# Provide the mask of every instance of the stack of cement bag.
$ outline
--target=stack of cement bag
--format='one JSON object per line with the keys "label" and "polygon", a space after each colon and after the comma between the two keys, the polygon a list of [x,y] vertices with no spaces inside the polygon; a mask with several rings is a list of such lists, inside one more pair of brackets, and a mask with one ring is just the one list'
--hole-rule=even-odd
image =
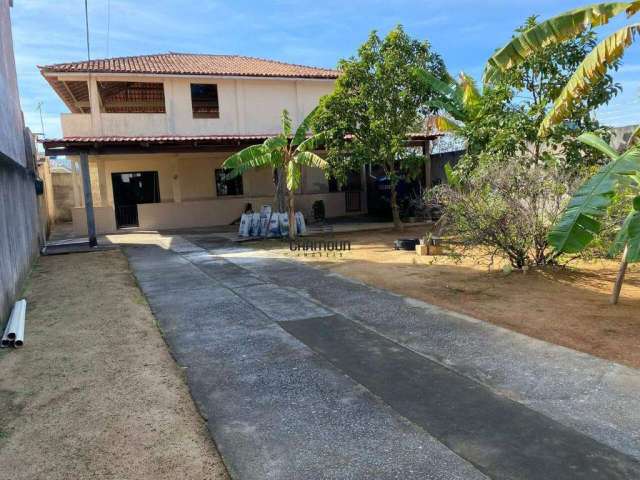
{"label": "stack of cement bag", "polygon": [[12,346],[18,348],[23,346],[24,342],[25,323],[26,313],[26,300],[22,299],[15,303],[4,332],[0,345],[3,347],[7,347]]}
{"label": "stack of cement bag", "polygon": [[[285,237],[289,235],[289,227],[290,229],[288,214],[280,212],[272,212],[270,205],[264,205],[261,209],[260,213],[246,213],[242,215],[240,223],[239,232],[239,237],[253,237],[268,238]],[[298,235],[306,233],[306,224],[302,212],[295,212],[296,223],[295,227]]]}

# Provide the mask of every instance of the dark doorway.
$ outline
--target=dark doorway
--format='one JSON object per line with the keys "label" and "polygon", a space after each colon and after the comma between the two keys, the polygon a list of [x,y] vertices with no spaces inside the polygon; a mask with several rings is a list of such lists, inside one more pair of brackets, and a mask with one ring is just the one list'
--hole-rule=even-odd
{"label": "dark doorway", "polygon": [[112,173],[113,190],[116,221],[118,228],[135,226],[139,226],[137,205],[147,203],[160,203],[158,175],[157,171],[149,171],[147,172],[134,172]]}

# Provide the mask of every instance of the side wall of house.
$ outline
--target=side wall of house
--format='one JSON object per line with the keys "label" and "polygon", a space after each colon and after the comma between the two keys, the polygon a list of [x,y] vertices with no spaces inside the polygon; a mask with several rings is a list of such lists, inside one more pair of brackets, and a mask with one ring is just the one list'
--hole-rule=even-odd
{"label": "side wall of house", "polygon": [[10,9],[9,0],[0,0],[0,323],[4,322],[14,301],[19,294],[24,280],[38,254],[39,219],[34,184],[33,159],[27,157],[25,146],[25,132],[19,102],[10,20]]}

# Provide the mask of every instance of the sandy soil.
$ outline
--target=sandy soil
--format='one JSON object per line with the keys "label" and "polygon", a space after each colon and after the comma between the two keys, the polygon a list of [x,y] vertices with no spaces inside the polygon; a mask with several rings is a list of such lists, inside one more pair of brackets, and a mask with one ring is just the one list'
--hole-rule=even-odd
{"label": "sandy soil", "polygon": [[0,350],[0,469],[8,478],[17,479],[228,479],[224,466],[191,399],[182,374],[169,354],[149,308],[133,279],[126,260],[119,250],[41,258],[32,275],[26,290],[28,304],[25,348],[21,350]]}
{"label": "sandy soil", "polygon": [[302,261],[313,262],[318,266],[389,290],[479,318],[537,338],[585,352],[640,369],[640,269],[634,264],[627,275],[619,305],[609,305],[609,297],[617,269],[617,262],[603,260],[573,263],[569,267],[503,274],[499,261],[489,273],[486,261],[478,257],[457,259],[450,255],[431,257],[419,257],[415,253],[393,250],[393,240],[400,237],[416,238],[424,234],[424,227],[407,228],[401,236],[390,230],[336,235],[332,238],[352,240],[352,250],[341,257],[306,257],[292,253],[280,241],[266,241],[248,245],[276,250]]}

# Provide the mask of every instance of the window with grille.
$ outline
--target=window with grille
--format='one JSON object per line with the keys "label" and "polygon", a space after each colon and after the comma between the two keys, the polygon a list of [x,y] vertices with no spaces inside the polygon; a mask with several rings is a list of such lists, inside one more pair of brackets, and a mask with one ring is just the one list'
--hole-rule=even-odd
{"label": "window with grille", "polygon": [[242,174],[230,179],[230,175],[231,170],[227,169],[215,169],[215,179],[217,196],[222,196],[243,195],[243,189]]}
{"label": "window with grille", "polygon": [[217,85],[213,84],[191,84],[191,95],[193,118],[219,118],[219,106]]}
{"label": "window with grille", "polygon": [[102,113],[166,113],[165,108],[164,83],[137,82],[107,81],[105,82],[98,82],[98,89],[100,97]]}

